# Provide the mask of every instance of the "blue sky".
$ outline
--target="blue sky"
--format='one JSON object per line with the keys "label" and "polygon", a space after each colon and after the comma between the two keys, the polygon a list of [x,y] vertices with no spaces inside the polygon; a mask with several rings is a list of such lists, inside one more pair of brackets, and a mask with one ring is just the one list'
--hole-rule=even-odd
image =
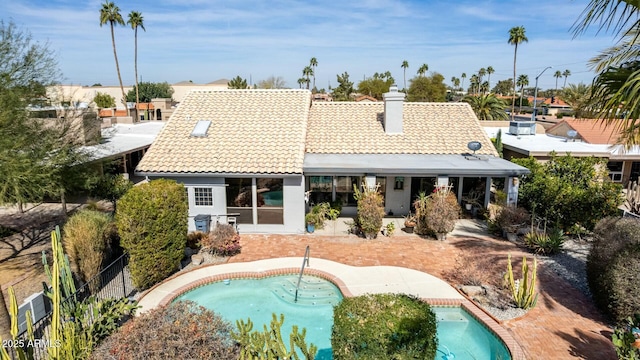
{"label": "blue sky", "polygon": [[[528,74],[531,87],[538,73],[547,66],[554,66],[540,77],[539,86],[544,89],[555,88],[554,71],[569,69],[572,73],[567,83],[590,82],[593,76],[586,65],[589,59],[615,42],[613,36],[593,31],[574,39],[569,29],[587,4],[588,0],[490,1],[394,1],[372,0],[345,1],[243,0],[227,1],[203,0],[116,1],[126,22],[128,12],[134,10],[142,12],[146,31],[138,30],[138,73],[144,81],[166,81],[173,83],[185,80],[203,83],[238,75],[254,82],[273,76],[282,76],[289,87],[298,88],[297,80],[312,56],[317,58],[316,81],[318,89],[337,85],[336,75],[346,71],[355,83],[377,72],[391,71],[398,84],[402,86],[403,72],[400,66],[403,60],[408,60],[407,81],[414,75],[421,64],[426,63],[431,71],[442,73],[448,85],[452,76],[460,77],[463,72],[469,77],[481,68],[491,66],[495,69],[491,83],[512,77],[514,47],[507,43],[509,28],[524,25],[529,42],[518,47],[517,74]],[[99,10],[103,1],[53,0],[12,0],[0,2],[0,18],[6,22],[10,20],[31,32],[35,40],[46,42],[56,53],[65,83],[118,85],[108,25],[99,27]],[[114,30],[123,83],[135,83],[133,30],[129,27],[119,27]]]}

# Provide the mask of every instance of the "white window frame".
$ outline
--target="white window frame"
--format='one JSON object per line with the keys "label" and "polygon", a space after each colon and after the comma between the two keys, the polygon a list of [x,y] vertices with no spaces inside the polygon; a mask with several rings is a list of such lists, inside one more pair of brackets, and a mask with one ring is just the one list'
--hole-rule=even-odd
{"label": "white window frame", "polygon": [[[202,207],[213,207],[214,205],[213,192],[213,188],[211,187],[204,187],[200,186],[196,187],[194,185],[193,190],[193,206],[201,208]],[[199,201],[198,194],[199,196],[198,191],[201,190],[208,190],[210,194],[210,204],[198,204],[198,199]]]}

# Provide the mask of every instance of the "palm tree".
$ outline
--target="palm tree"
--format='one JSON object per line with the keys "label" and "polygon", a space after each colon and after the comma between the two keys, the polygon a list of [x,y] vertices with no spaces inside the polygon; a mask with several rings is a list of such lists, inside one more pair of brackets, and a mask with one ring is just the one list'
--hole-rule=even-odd
{"label": "palm tree", "polygon": [[482,82],[483,78],[486,74],[486,70],[485,68],[481,68],[478,72],[479,81]]}
{"label": "palm tree", "polygon": [[312,72],[313,78],[313,86],[314,90],[316,87],[315,80],[315,69],[318,65],[317,59],[314,57],[313,56],[310,60],[310,66],[312,67],[313,73]]}
{"label": "palm tree", "polygon": [[125,23],[120,13],[120,9],[111,1],[106,0],[101,9],[100,10],[100,26],[109,23],[111,32],[112,44],[113,50],[116,66],[119,82],[122,94],[122,102],[125,107],[127,111],[127,115],[129,115],[129,111],[126,100],[126,96],[125,94],[121,76],[119,66],[116,49],[114,33],[114,24],[125,25]]}
{"label": "palm tree", "polygon": [[466,73],[463,72],[461,75],[462,81],[462,88],[464,92],[464,81],[467,76]]}
{"label": "palm tree", "polygon": [[488,75],[489,88],[491,87],[490,85],[490,81],[491,73],[492,75],[495,71],[493,67],[492,66],[488,66],[486,70],[486,71]]}
{"label": "palm tree", "polygon": [[454,90],[455,89],[459,89],[460,85],[460,79],[456,77],[454,77],[452,81],[453,81]]}
{"label": "palm tree", "polygon": [[590,118],[592,108],[590,99],[591,87],[582,83],[576,84],[570,84],[561,91],[563,101],[571,107],[577,119],[586,118]]}
{"label": "palm tree", "polygon": [[476,90],[477,90],[479,83],[479,77],[475,74],[470,77],[470,87],[472,91],[470,91],[474,94],[478,93],[477,92]]}
{"label": "palm tree", "polygon": [[134,40],[135,48],[134,57],[135,79],[136,79],[135,83],[136,89],[136,116],[137,112],[139,100],[138,72],[137,69],[137,32],[139,27],[146,31],[143,21],[143,17],[141,13],[136,11],[131,11],[128,15],[128,19],[127,23],[131,26],[134,31],[134,36],[135,42]]}
{"label": "palm tree", "polygon": [[485,81],[480,84],[480,92],[484,94],[485,93],[489,92],[489,85],[488,81]]}
{"label": "palm tree", "polygon": [[568,76],[572,75],[571,74],[570,70],[566,69],[562,74],[563,78],[564,76],[564,81],[563,88],[567,87],[566,86],[566,83]]}
{"label": "palm tree", "polygon": [[228,89],[247,89],[247,81],[238,75],[234,78],[228,82]]}
{"label": "palm tree", "polygon": [[406,70],[409,66],[408,62],[407,60],[403,60],[401,67],[402,69],[403,67],[403,72],[404,86],[404,90],[406,90]]}
{"label": "palm tree", "polygon": [[311,66],[307,66],[303,69],[302,73],[306,80],[306,89],[309,89],[310,80],[310,76],[313,76],[314,74],[313,68]]}
{"label": "palm tree", "polygon": [[420,66],[417,72],[418,75],[422,77],[424,76],[424,75],[428,70],[428,65],[426,64],[424,64]]}
{"label": "palm tree", "polygon": [[556,79],[556,83],[554,95],[557,93],[558,81],[559,78],[563,76],[562,75],[561,71],[557,70],[554,74],[554,76]]}
{"label": "palm tree", "polygon": [[306,82],[306,79],[303,77],[297,80],[298,85],[299,83],[299,88],[302,89],[303,84],[307,83]]}
{"label": "palm tree", "polygon": [[505,110],[506,104],[503,100],[496,97],[495,94],[489,93],[489,94],[473,96],[474,95],[468,95],[463,98],[462,101],[469,103],[479,120],[487,120],[491,121],[500,120],[508,120],[508,116]]}
{"label": "palm tree", "polygon": [[522,111],[522,105],[523,91],[524,87],[529,85],[528,75],[524,74],[521,74],[517,79],[517,84],[520,88],[520,98],[519,113],[523,112]]}
{"label": "palm tree", "polygon": [[515,106],[516,78],[516,73],[517,53],[518,45],[524,42],[528,42],[528,39],[525,34],[525,28],[522,26],[518,26],[510,29],[508,43],[515,46],[514,53],[513,76],[513,92],[511,112],[511,117],[513,121],[514,116]]}

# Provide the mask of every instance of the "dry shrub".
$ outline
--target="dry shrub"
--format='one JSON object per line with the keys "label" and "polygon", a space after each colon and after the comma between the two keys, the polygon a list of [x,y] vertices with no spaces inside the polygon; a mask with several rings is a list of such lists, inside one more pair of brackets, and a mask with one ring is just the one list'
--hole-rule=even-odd
{"label": "dry shrub", "polygon": [[154,309],[128,322],[116,333],[107,338],[92,354],[92,359],[115,359],[124,360],[143,359],[148,360],[181,359],[199,359],[234,360],[239,358],[239,351],[231,337],[232,328],[230,324],[211,311],[190,301],[181,301],[168,306]]}
{"label": "dry shrub", "polygon": [[232,225],[224,224],[218,224],[216,228],[204,237],[202,238],[200,242],[203,249],[213,254],[221,256],[233,256],[241,252],[240,237]]}
{"label": "dry shrub", "polygon": [[206,233],[199,231],[193,231],[187,234],[187,247],[191,248],[192,249],[198,249],[202,246],[201,244],[202,240],[208,235]]}
{"label": "dry shrub", "polygon": [[455,284],[477,286],[486,285],[490,285],[498,287],[502,286],[502,279],[503,267],[492,257],[484,255],[463,254],[457,257],[455,268],[445,271],[443,275],[447,281]]}
{"label": "dry shrub", "polygon": [[67,222],[64,227],[63,245],[67,254],[68,254],[73,271],[77,274],[83,282],[87,282],[100,272],[103,262],[108,256],[110,249],[112,240],[115,236],[115,228],[113,220],[111,216],[104,213],[91,210],[82,210],[71,217]]}

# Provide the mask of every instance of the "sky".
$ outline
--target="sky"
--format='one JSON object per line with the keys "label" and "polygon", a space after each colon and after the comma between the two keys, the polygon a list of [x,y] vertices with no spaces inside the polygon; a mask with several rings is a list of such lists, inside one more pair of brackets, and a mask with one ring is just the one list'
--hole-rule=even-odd
{"label": "sky", "polygon": [[[407,83],[422,64],[427,64],[430,72],[442,73],[448,86],[452,77],[466,73],[465,88],[470,77],[481,68],[493,67],[496,71],[491,77],[491,88],[499,80],[511,79],[513,72],[514,45],[508,44],[508,30],[515,26],[524,26],[528,42],[519,44],[517,54],[517,75],[528,74],[530,86],[534,86],[536,76],[548,66],[553,66],[539,77],[538,86],[542,89],[554,89],[556,85],[555,71],[571,70],[567,83],[591,82],[594,75],[589,69],[588,60],[616,42],[612,35],[591,30],[575,39],[570,30],[589,0],[539,0],[534,2],[521,0],[487,1],[406,0],[310,1],[284,0],[115,0],[125,21],[131,10],[142,12],[146,31],[138,30],[138,74],[142,81],[174,83],[187,80],[202,84],[225,78],[242,77],[252,84],[274,75],[284,78],[287,87],[298,88],[297,81],[313,56],[317,59],[316,86],[322,88],[337,87],[336,75],[347,72],[355,83],[378,72],[390,71],[399,86],[403,86],[402,61],[408,60]],[[118,85],[109,25],[99,26],[99,11],[103,1],[53,0],[0,0],[0,20],[11,21],[32,34],[34,40],[48,45],[55,54],[64,77],[61,83],[87,85]],[[134,84],[134,33],[130,26],[115,27],[115,37],[122,78],[125,85]],[[559,78],[557,87],[562,87],[565,78]]]}

